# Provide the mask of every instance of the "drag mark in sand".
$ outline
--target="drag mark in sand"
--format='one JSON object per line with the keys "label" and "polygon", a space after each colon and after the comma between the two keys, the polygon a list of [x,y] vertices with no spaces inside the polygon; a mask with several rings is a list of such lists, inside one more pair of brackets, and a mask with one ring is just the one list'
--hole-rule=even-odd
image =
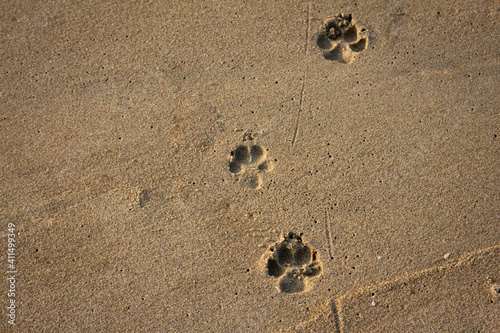
{"label": "drag mark in sand", "polygon": [[[307,76],[307,72],[308,70],[307,65],[307,61],[306,64],[302,79],[302,84],[299,101],[299,105],[296,119],[296,123],[293,137],[291,143],[293,148],[296,141],[299,129],[300,120],[300,116],[302,109],[302,105],[304,96],[304,92]],[[306,16],[307,14],[306,21],[305,46],[305,54],[307,58],[308,52],[309,37],[310,23],[310,2],[308,2],[307,7]]]}
{"label": "drag mark in sand", "polygon": [[325,210],[325,230],[328,246],[328,248],[330,259],[333,259],[332,249],[332,245],[330,231],[329,223],[328,210]]}
{"label": "drag mark in sand", "polygon": [[308,47],[309,41],[308,43],[309,38],[310,22],[310,6],[311,8],[310,1],[309,1],[307,5],[307,19],[306,32],[305,37],[306,35],[305,42],[305,51],[306,57],[308,54]]}
{"label": "drag mark in sand", "polygon": [[302,110],[302,106],[304,91],[305,86],[306,74],[304,73],[303,77],[303,81],[300,95],[298,112],[297,113],[296,124],[294,134],[292,140],[292,147],[295,144],[299,128],[300,120],[300,115]]}
{"label": "drag mark in sand", "polygon": [[337,305],[337,300],[334,300],[331,305],[331,309],[334,321],[335,331],[335,332],[342,333],[341,329],[341,325],[340,321],[339,312],[340,305],[338,303]]}

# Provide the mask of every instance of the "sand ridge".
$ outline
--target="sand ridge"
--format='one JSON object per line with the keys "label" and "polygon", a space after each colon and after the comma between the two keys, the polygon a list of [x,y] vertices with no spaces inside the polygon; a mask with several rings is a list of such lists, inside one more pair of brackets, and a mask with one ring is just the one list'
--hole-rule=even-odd
{"label": "sand ridge", "polygon": [[[335,332],[368,331],[373,332],[417,331],[424,332],[430,327],[439,327],[447,332],[457,325],[466,330],[490,330],[488,323],[500,313],[498,305],[498,262],[500,255],[500,244],[496,246],[465,254],[459,258],[446,260],[441,264],[428,269],[399,276],[387,281],[346,293],[334,299],[329,303],[311,319],[296,326],[292,331],[301,332],[319,332],[329,328]],[[481,308],[474,309],[477,317],[467,316],[468,309],[463,305],[472,302]],[[424,303],[427,308],[433,307],[433,312],[425,314],[418,310]],[[481,298],[479,303],[475,298]]]}

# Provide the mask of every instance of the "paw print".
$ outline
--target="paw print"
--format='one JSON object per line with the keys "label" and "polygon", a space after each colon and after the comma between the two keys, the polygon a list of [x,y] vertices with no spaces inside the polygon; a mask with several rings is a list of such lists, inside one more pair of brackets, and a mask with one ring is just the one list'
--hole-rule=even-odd
{"label": "paw print", "polygon": [[231,173],[243,177],[244,181],[249,184],[252,188],[257,189],[261,188],[263,184],[263,173],[270,171],[274,168],[273,162],[268,159],[266,149],[257,144],[248,145],[244,144],[239,144],[231,153],[228,167]]}
{"label": "paw print", "polygon": [[305,291],[310,288],[309,278],[315,277],[321,273],[321,266],[319,262],[317,252],[308,244],[303,242],[302,238],[302,234],[297,234],[291,231],[288,235],[284,235],[282,241],[270,247],[265,260],[265,266],[268,276],[274,277],[279,279],[277,288],[280,292],[287,293],[296,293]]}
{"label": "paw print", "polygon": [[357,27],[354,23],[350,14],[340,14],[335,17],[326,21],[323,25],[317,38],[317,44],[323,51],[324,58],[331,61],[336,60],[340,62],[349,64],[355,59],[358,54],[366,49],[368,44],[368,39],[366,35],[366,29]]}

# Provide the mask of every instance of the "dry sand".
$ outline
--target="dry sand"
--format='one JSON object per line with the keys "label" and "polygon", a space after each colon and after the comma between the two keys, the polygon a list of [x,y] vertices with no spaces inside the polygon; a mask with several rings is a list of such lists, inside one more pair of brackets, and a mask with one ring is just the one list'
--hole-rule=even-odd
{"label": "dry sand", "polygon": [[[240,1],[175,2],[133,1],[128,2],[12,1],[1,2],[0,159],[1,267],[8,278],[7,243],[15,237],[15,296],[8,296],[9,283],[3,282],[1,332],[497,332],[500,315],[499,133],[500,5],[494,1],[271,1],[247,3]],[[8,323],[8,304],[15,299],[15,326]]]}

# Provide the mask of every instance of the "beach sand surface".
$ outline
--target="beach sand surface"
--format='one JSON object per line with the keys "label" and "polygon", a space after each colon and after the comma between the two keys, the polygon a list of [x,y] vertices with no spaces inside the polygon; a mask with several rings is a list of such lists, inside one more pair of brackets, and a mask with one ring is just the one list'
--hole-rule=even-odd
{"label": "beach sand surface", "polygon": [[[0,68],[0,204],[1,268],[8,277],[7,244],[15,233],[15,297],[8,296],[9,283],[3,282],[1,332],[498,332],[500,271],[499,266],[499,55],[500,3],[493,1],[268,1],[73,2],[49,1],[3,1],[0,5]],[[15,299],[16,326],[8,324],[7,307]]]}

